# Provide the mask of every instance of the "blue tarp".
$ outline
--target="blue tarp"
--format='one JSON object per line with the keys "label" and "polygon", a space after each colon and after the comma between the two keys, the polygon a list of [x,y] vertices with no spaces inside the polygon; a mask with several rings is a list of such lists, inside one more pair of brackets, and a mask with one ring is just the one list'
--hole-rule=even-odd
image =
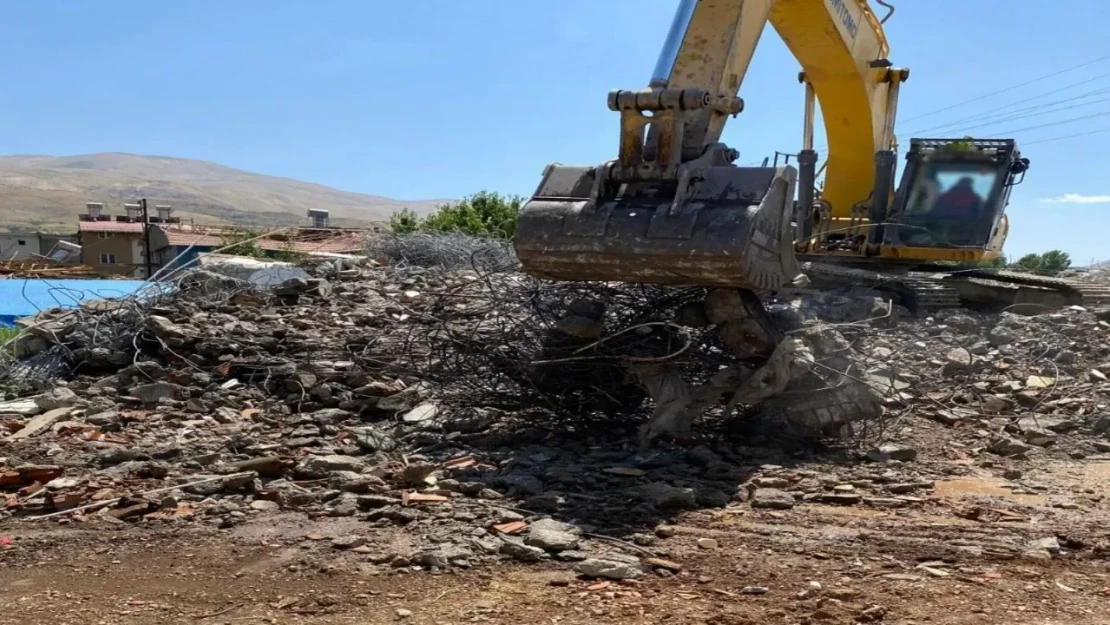
{"label": "blue tarp", "polygon": [[145,282],[138,280],[25,279],[0,279],[0,327],[11,327],[16,319],[35,314],[43,310],[59,307],[68,308],[76,307],[81,301],[125,297],[135,292]]}

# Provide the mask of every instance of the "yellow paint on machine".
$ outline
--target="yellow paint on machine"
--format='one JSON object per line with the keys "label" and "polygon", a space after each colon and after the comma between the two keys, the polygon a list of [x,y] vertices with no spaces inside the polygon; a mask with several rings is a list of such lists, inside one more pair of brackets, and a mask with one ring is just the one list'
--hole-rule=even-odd
{"label": "yellow paint on machine", "polygon": [[829,145],[823,198],[831,204],[833,218],[850,218],[852,207],[869,199],[874,185],[874,155],[880,148],[889,85],[885,80],[887,68],[870,68],[867,61],[886,57],[888,46],[881,28],[862,28],[863,22],[879,25],[865,4],[854,0],[776,0],[770,18],[773,27],[805,70],[806,78],[814,85],[824,120]]}

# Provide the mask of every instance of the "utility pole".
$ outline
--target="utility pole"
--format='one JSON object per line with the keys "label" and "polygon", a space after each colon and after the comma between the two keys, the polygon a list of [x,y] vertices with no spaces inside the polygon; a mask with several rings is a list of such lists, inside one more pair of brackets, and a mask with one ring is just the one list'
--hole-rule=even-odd
{"label": "utility pole", "polygon": [[150,235],[150,223],[148,213],[148,207],[147,200],[144,198],[140,200],[140,204],[143,223],[143,231],[145,250],[146,279],[149,279],[153,274]]}

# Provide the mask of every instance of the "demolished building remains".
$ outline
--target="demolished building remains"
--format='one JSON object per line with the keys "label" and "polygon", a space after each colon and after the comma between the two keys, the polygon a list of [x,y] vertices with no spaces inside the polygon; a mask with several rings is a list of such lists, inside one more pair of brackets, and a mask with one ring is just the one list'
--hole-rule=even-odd
{"label": "demolished building remains", "polygon": [[[650,530],[664,512],[697,508],[787,509],[811,503],[891,509],[920,506],[937,475],[899,435],[909,420],[968,431],[970,445],[1005,462],[1047,450],[1110,452],[1110,417],[1106,411],[1110,347],[1087,337],[1110,330],[1110,313],[1073,307],[1035,316],[950,310],[917,319],[878,293],[857,289],[825,293],[802,288],[776,294],[763,308],[735,291],[618,284],[549,284],[520,274],[507,246],[458,238],[417,236],[379,240],[368,256],[319,256],[281,270],[281,281],[260,282],[215,264],[181,272],[128,298],[85,303],[73,310],[50,310],[20,322],[29,349],[3,362],[8,401],[0,402],[4,461],[0,474],[9,519],[120,520],[137,524],[202,522],[231,528],[255,516],[290,511],[313,516],[356,517],[373,527],[412,528],[418,544],[402,553],[360,538],[335,541],[335,549],[360,549],[382,566],[440,570],[502,559],[567,561],[587,576],[624,579],[667,569],[638,538],[639,550],[614,547],[615,537]],[[850,460],[835,479],[824,480],[782,467],[784,457],[818,457],[827,452]]]}

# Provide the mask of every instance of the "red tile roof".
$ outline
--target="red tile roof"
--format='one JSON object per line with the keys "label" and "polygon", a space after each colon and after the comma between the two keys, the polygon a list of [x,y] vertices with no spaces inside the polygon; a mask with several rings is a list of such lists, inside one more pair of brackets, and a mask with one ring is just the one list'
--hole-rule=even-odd
{"label": "red tile roof", "polygon": [[224,240],[220,235],[220,233],[184,231],[175,229],[163,229],[170,246],[178,246],[187,247],[193,245],[207,247],[219,247],[224,244]]}
{"label": "red tile roof", "polygon": [[[257,240],[258,248],[274,251],[289,251],[301,253],[321,252],[334,253],[355,253],[364,251],[370,231],[302,228],[280,231]],[[227,244],[226,236],[233,231],[228,228],[190,224],[151,224],[151,228],[158,228],[164,233],[170,247],[196,246],[210,248],[220,248]],[[107,221],[79,221],[79,232],[98,232],[143,233],[143,223]]]}
{"label": "red tile roof", "polygon": [[[360,252],[364,250],[370,233],[363,231],[300,229],[288,231],[283,231],[257,240],[258,247],[265,250],[305,253],[317,252],[340,253]],[[183,224],[179,227],[159,226],[165,234],[170,246],[179,247],[197,246],[202,247],[219,248],[227,245],[226,235],[232,231],[222,228]]]}
{"label": "red tile roof", "polygon": [[364,251],[369,237],[369,233],[356,231],[303,230],[298,232],[278,234],[278,237],[290,236],[291,240],[280,240],[276,238],[264,238],[259,240],[258,245],[264,249],[278,251],[284,250],[301,253],[321,252],[334,253],[352,253]]}
{"label": "red tile roof", "polygon": [[143,224],[134,222],[100,221],[79,221],[78,223],[80,232],[109,232],[132,233],[143,233]]}

